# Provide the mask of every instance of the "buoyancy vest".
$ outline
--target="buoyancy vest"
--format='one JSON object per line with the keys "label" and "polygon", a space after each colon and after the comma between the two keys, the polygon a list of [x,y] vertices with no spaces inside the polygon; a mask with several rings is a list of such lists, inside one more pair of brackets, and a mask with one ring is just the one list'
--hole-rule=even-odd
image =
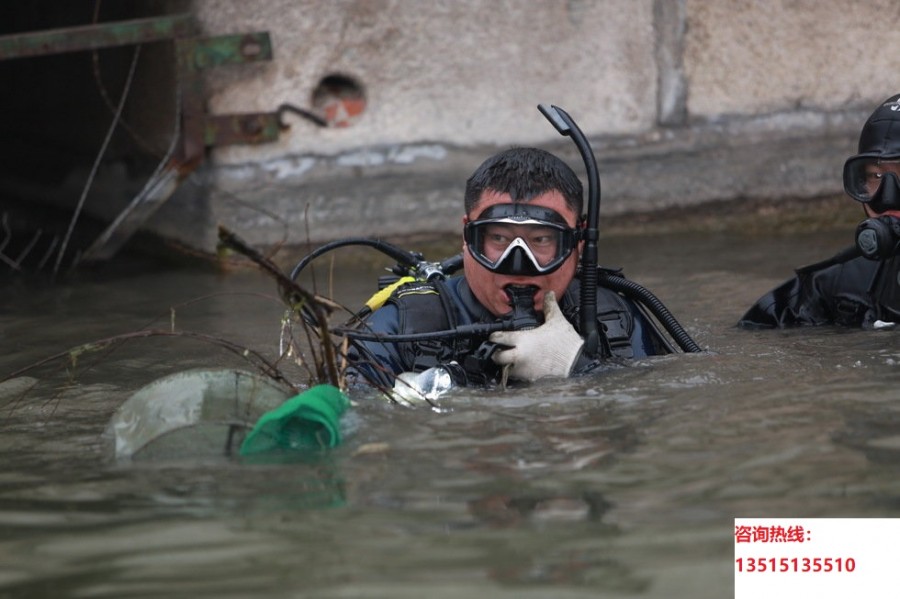
{"label": "buoyancy vest", "polygon": [[784,327],[831,324],[871,327],[876,320],[900,322],[900,258],[895,257],[882,261],[873,261],[861,256],[851,247],[826,260],[796,270],[796,275],[760,298],[745,314],[738,323],[742,328]]}
{"label": "buoyancy vest", "polygon": [[[449,302],[450,296],[445,285],[441,280],[429,283],[416,282],[405,285],[394,292],[387,302],[396,306],[398,310],[398,331],[401,335],[451,330],[457,326],[456,314]],[[411,371],[418,372],[439,364],[446,363],[457,359],[461,349],[461,340],[454,337],[396,343],[404,363],[409,365]]]}
{"label": "buoyancy vest", "polygon": [[[398,334],[408,334],[450,330],[461,324],[492,322],[498,320],[476,301],[464,279],[458,278],[430,283],[411,283],[401,287],[387,300],[398,309]],[[395,343],[402,361],[410,370],[421,371],[439,364],[445,364],[454,361],[462,365],[469,364],[487,339],[488,335],[482,336],[449,336],[437,339]],[[598,286],[597,301],[598,328],[605,337],[602,357],[633,358],[632,336],[634,329],[634,308],[617,292]],[[580,321],[578,296],[579,284],[577,278],[568,288],[560,302],[561,311],[577,330]],[[470,378],[478,374],[471,367],[466,369]],[[480,373],[490,379],[490,373]]]}

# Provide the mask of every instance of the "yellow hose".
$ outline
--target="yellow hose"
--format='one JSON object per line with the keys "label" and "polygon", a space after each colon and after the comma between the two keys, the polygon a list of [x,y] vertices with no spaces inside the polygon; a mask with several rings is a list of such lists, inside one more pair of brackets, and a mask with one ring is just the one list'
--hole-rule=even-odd
{"label": "yellow hose", "polygon": [[414,277],[408,276],[401,278],[396,282],[375,293],[366,303],[366,305],[370,310],[374,311],[383,306],[395,289],[402,285],[416,280]]}

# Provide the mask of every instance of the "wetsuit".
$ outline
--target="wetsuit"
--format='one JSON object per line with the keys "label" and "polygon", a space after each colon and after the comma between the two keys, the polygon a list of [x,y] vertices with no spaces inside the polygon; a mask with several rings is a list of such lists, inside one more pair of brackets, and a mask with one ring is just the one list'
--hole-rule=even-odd
{"label": "wetsuit", "polygon": [[795,276],[763,296],[746,313],[737,324],[744,328],[779,328],[831,324],[870,328],[879,320],[886,322],[900,322],[900,269],[900,256],[881,261],[875,261],[860,256],[854,248],[850,248],[829,259],[797,270]]}
{"label": "wetsuit", "polygon": [[[411,283],[399,288],[382,308],[373,313],[359,329],[363,331],[384,334],[409,334],[451,330],[458,326],[496,322],[500,320],[477,301],[463,275],[434,283]],[[350,355],[357,369],[371,382],[386,385],[393,385],[393,376],[405,372],[420,372],[435,365],[456,362],[466,371],[464,384],[479,385],[494,383],[499,371],[489,358],[490,343],[487,335],[477,336],[450,336],[426,341],[400,342],[356,341]],[[608,289],[598,287],[597,309],[599,330],[605,332],[601,355],[597,358],[580,357],[573,368],[573,374],[582,374],[595,369],[610,357],[633,358],[669,353],[673,350],[653,323],[634,302]],[[579,330],[579,280],[575,278],[559,301],[562,312],[575,328]]]}

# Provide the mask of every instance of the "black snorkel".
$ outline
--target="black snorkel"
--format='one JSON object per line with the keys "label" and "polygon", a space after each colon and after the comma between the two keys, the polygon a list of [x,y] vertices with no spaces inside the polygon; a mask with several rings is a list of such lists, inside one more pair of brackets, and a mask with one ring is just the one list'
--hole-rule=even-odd
{"label": "black snorkel", "polygon": [[587,356],[596,357],[600,346],[600,340],[596,317],[597,307],[597,280],[599,225],[600,195],[600,181],[595,157],[589,143],[580,129],[570,116],[562,109],[553,105],[539,104],[538,109],[553,125],[561,135],[571,137],[579,151],[584,162],[588,180],[588,206],[586,226],[583,237],[585,243],[581,259],[582,270],[580,324],[585,341],[584,352]]}
{"label": "black snorkel", "polygon": [[539,104],[538,109],[562,135],[571,137],[583,159],[588,179],[588,207],[586,227],[583,237],[585,243],[581,260],[581,293],[580,326],[585,340],[584,353],[595,358],[601,351],[600,343],[601,339],[596,320],[598,284],[622,293],[641,302],[673,337],[680,348],[686,352],[703,352],[702,348],[695,342],[659,299],[648,290],[630,280],[604,272],[601,282],[598,266],[598,252],[600,197],[600,181],[596,160],[590,145],[583,133],[571,117],[562,109],[553,105]]}

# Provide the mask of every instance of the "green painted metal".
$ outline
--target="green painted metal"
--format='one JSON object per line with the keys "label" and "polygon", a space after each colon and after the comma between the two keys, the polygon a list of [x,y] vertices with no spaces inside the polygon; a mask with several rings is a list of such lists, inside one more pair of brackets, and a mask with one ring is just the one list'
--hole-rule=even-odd
{"label": "green painted metal", "polygon": [[256,33],[217,36],[205,38],[197,38],[193,40],[193,59],[190,66],[197,69],[205,69],[228,64],[239,64],[272,59],[272,50],[270,38],[267,32],[254,32]]}
{"label": "green painted metal", "polygon": [[143,43],[186,37],[192,34],[194,28],[192,15],[186,14],[177,14],[165,16],[130,20],[0,36],[0,60],[48,55]]}
{"label": "green painted metal", "polygon": [[222,65],[247,63],[272,59],[272,48],[269,34],[265,32],[199,38],[193,37],[194,21],[190,14],[172,15],[0,36],[0,60],[42,56],[169,40],[173,42],[176,52],[176,69],[181,91],[181,144],[173,160],[151,190],[135,199],[86,251],[82,258],[86,262],[106,260],[115,255],[141,225],[163,204],[169,199],[183,179],[204,161],[206,147],[236,144],[254,144],[278,140],[281,128],[279,112],[209,115],[206,111],[202,70]]}

